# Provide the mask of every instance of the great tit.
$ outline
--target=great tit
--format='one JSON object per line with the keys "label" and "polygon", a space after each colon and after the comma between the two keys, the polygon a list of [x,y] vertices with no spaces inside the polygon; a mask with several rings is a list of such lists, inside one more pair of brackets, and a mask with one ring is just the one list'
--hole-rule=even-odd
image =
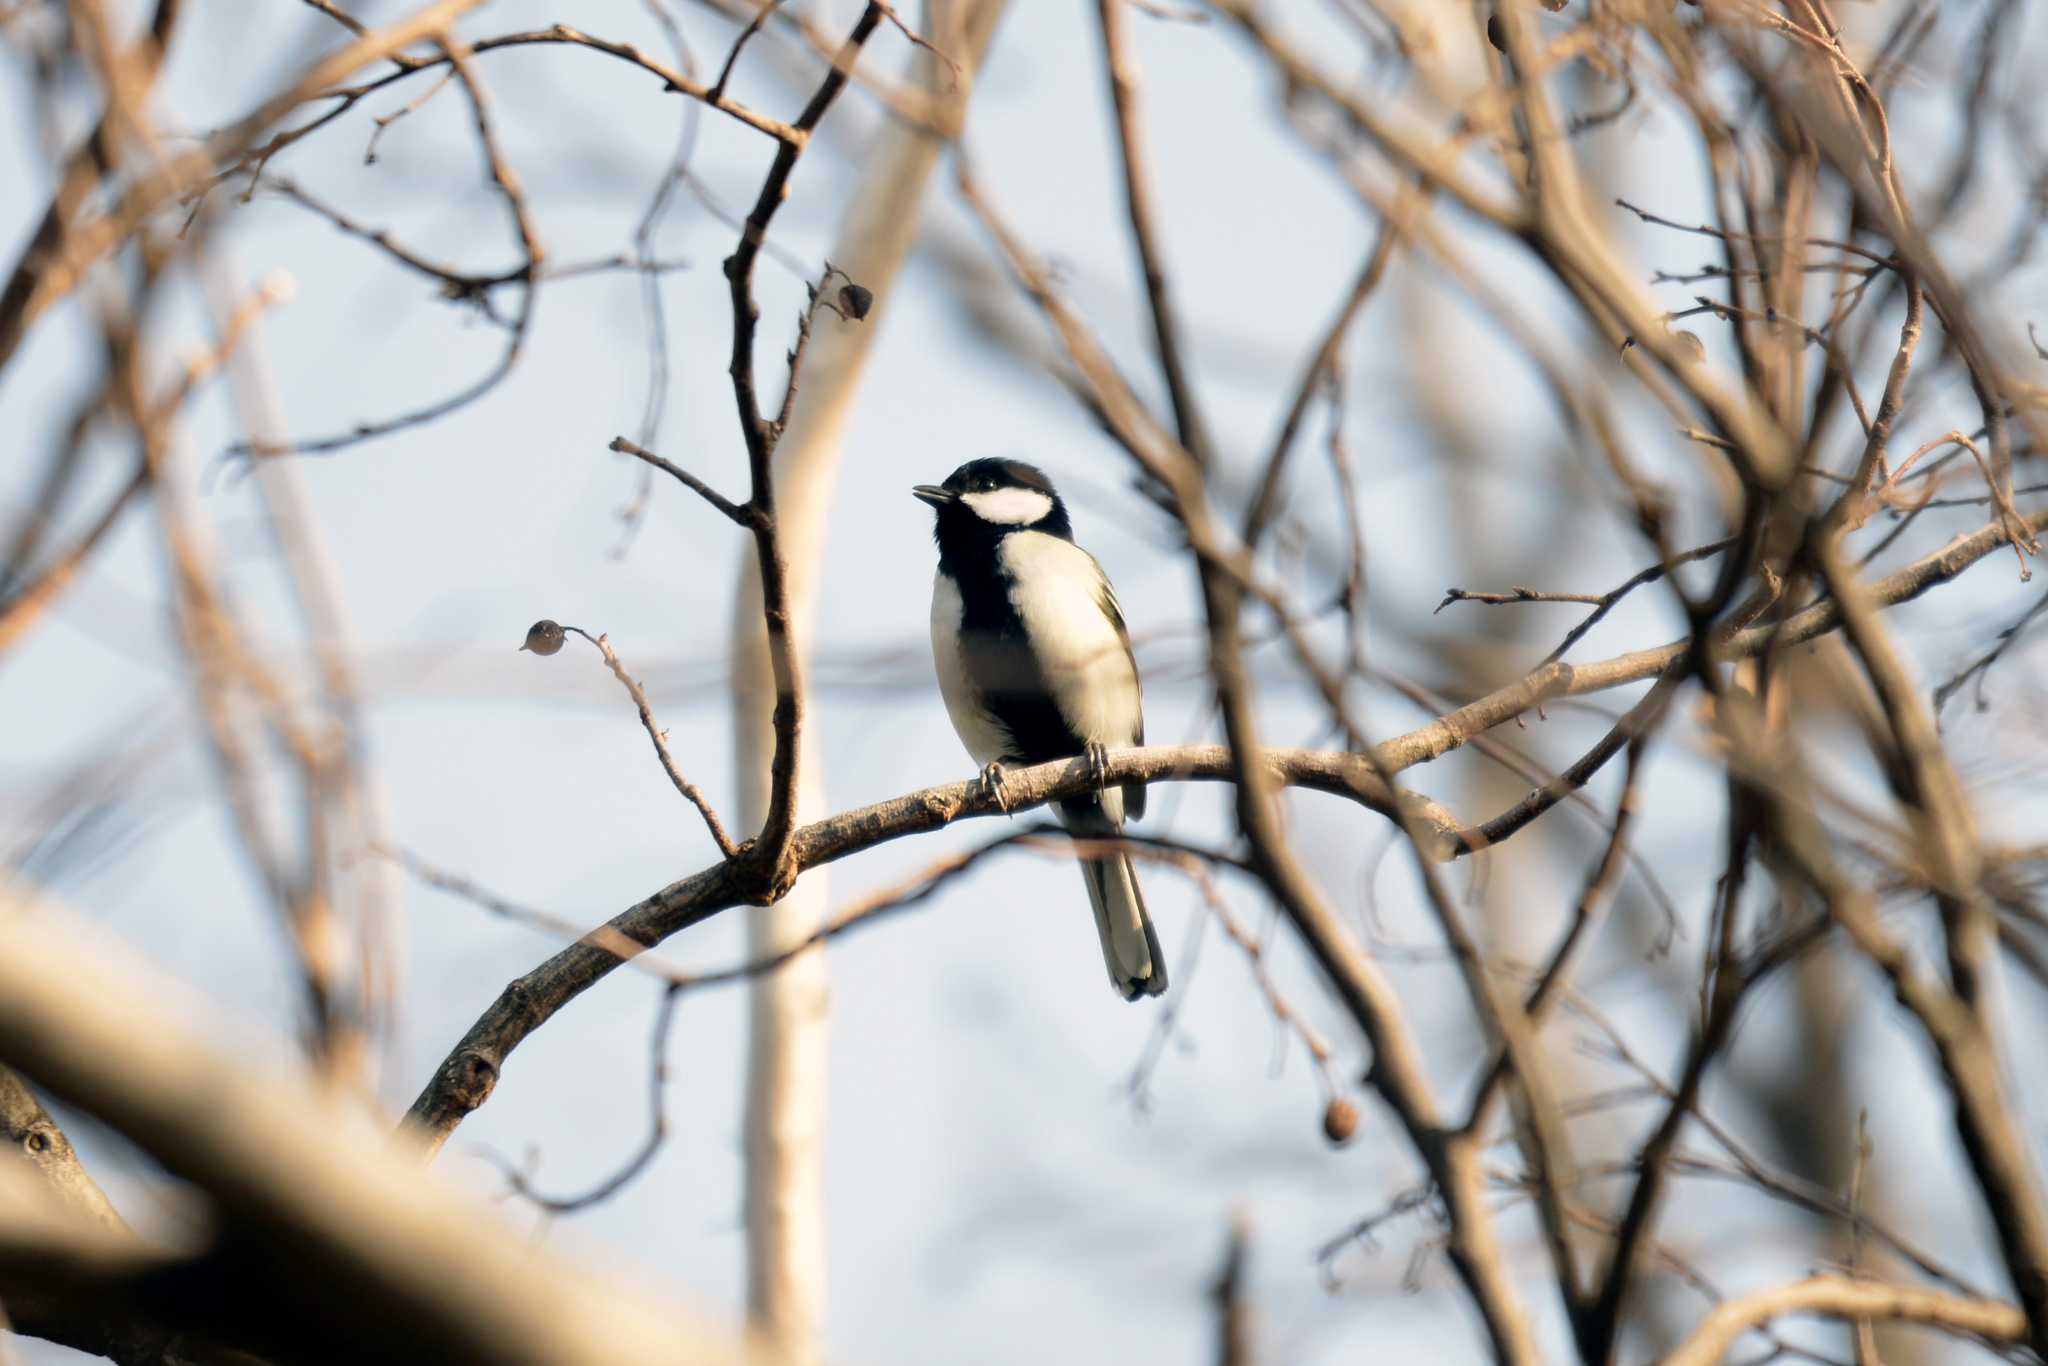
{"label": "great tit", "polygon": [[[939,555],[931,613],[933,651],[942,694],[956,732],[1000,800],[1003,764],[1028,765],[1084,755],[1099,766],[1107,747],[1143,745],[1142,689],[1127,629],[1112,587],[1097,561],[1074,543],[1068,512],[1045,473],[1025,462],[993,458],[968,461],[939,485],[917,485],[912,493],[936,510],[934,535]],[[1128,1001],[1166,991],[1164,958],[1128,854],[1083,860],[1082,868],[1112,986]],[[1077,838],[1116,838],[1127,819],[1143,817],[1146,795],[1143,783],[1127,783],[1057,803],[1058,819]]]}

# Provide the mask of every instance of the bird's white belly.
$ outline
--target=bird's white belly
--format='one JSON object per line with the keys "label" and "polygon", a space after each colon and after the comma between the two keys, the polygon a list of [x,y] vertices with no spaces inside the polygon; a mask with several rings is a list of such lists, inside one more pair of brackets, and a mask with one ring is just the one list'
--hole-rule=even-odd
{"label": "bird's white belly", "polygon": [[934,659],[942,696],[955,731],[977,765],[984,766],[997,761],[1009,748],[1010,737],[983,709],[962,657],[960,634],[964,607],[958,587],[951,578],[942,572],[935,574],[931,613],[931,629]]}

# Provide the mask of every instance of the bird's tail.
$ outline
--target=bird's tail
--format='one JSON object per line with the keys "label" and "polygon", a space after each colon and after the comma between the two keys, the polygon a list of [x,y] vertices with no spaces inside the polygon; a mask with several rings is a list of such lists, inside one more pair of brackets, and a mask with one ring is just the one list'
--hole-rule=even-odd
{"label": "bird's tail", "polygon": [[1168,984],[1162,948],[1150,919],[1128,854],[1117,853],[1094,859],[1084,859],[1081,864],[1112,985],[1127,1001],[1164,993]]}

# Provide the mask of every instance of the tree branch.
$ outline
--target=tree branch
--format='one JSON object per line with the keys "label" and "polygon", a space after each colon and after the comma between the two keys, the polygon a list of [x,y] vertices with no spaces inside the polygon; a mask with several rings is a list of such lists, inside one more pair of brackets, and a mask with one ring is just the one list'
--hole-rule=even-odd
{"label": "tree branch", "polygon": [[666,731],[659,726],[651,712],[651,705],[641,684],[629,675],[605,635],[592,635],[581,628],[564,625],[563,630],[582,636],[599,651],[611,672],[627,690],[636,707],[643,728],[647,733],[665,772],[678,792],[697,809],[719,851],[729,859],[736,856],[739,851],[702,789],[681,772],[668,746]]}
{"label": "tree branch", "polygon": [[[761,903],[762,893],[743,868],[742,857],[717,864],[669,885],[608,921],[600,944],[590,937],[565,949],[506,987],[440,1065],[410,1109],[408,1122],[423,1133],[429,1153],[438,1150],[466,1115],[487,1101],[511,1052],[558,1010],[626,960],[607,946],[624,940],[645,949],[734,905]],[[959,820],[1016,813],[1096,789],[1097,781],[1085,759],[1074,758],[1006,772],[1003,807],[978,779],[928,788],[805,826],[792,833],[788,856],[792,876],[905,836],[939,830]],[[1268,750],[1259,759],[1273,782],[1344,796],[1385,815],[1398,809],[1367,763],[1353,755],[1299,750]],[[1239,766],[1224,745],[1193,746],[1111,751],[1103,782],[1233,781]],[[1447,838],[1456,831],[1456,821],[1427,799],[1410,793],[1404,804],[1421,823]]]}
{"label": "tree branch", "polygon": [[176,1275],[135,1279],[112,1267],[101,1291],[131,1295],[171,1325],[197,1317],[202,1330],[232,1322],[255,1346],[307,1362],[431,1359],[504,1364],[734,1360],[751,1354],[621,1286],[616,1277],[587,1274],[511,1235],[488,1212],[426,1178],[333,1095],[247,1057],[223,1058],[158,1005],[153,985],[110,964],[101,948],[60,932],[22,890],[0,883],[0,1055],[58,1095],[109,1123],[208,1197],[209,1239]]}
{"label": "tree branch", "polygon": [[1996,1343],[2015,1343],[2025,1340],[2027,1322],[2019,1310],[2011,1305],[1925,1289],[1835,1276],[1820,1276],[1755,1292],[1720,1304],[1685,1342],[1662,1359],[1662,1366],[1713,1366],[1723,1360],[1743,1334],[1787,1314],[1808,1314],[1847,1319],[1878,1319],[1921,1324]]}
{"label": "tree branch", "polygon": [[749,853],[753,870],[777,898],[793,882],[797,871],[788,858],[797,819],[797,777],[802,739],[804,703],[799,653],[794,634],[788,573],[776,527],[772,456],[778,432],[763,418],[757,395],[753,352],[759,311],[752,294],[753,271],[774,214],[787,196],[790,176],[810,136],[846,84],[859,53],[884,16],[886,6],[871,0],[847,37],[832,66],[793,126],[794,138],[782,141],[733,254],[723,264],[730,286],[733,332],[729,373],[749,458],[751,530],[755,540],[768,657],[775,694],[773,725],[776,744],[770,766],[770,794],[763,825]]}
{"label": "tree branch", "polygon": [[751,529],[759,515],[751,505],[734,504],[699,478],[657,454],[619,435],[608,444],[610,450],[637,458],[654,468],[668,474],[700,497],[723,515],[743,528]]}
{"label": "tree branch", "polygon": [[1213,457],[1188,372],[1179,317],[1173,302],[1158,238],[1150,179],[1146,165],[1137,94],[1137,75],[1123,13],[1125,0],[1098,0],[1099,24],[1117,129],[1128,220],[1144,279],[1158,359],[1181,444],[1200,464],[1207,465]]}

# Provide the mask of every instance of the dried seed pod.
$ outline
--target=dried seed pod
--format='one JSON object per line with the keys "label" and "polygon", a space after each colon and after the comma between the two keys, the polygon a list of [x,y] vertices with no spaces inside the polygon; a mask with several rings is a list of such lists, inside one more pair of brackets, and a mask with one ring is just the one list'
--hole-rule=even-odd
{"label": "dried seed pod", "polygon": [[844,313],[855,320],[864,320],[872,307],[873,297],[872,292],[864,286],[849,282],[841,287],[838,293],[839,303]]}
{"label": "dried seed pod", "polygon": [[519,649],[544,656],[550,656],[560,651],[566,639],[564,628],[551,619],[542,619],[532,625]]}
{"label": "dried seed pod", "polygon": [[1359,1113],[1356,1105],[1347,1099],[1333,1098],[1327,1105],[1323,1119],[1323,1129],[1327,1140],[1334,1145],[1340,1145],[1346,1142],[1355,1134],[1359,1121]]}

